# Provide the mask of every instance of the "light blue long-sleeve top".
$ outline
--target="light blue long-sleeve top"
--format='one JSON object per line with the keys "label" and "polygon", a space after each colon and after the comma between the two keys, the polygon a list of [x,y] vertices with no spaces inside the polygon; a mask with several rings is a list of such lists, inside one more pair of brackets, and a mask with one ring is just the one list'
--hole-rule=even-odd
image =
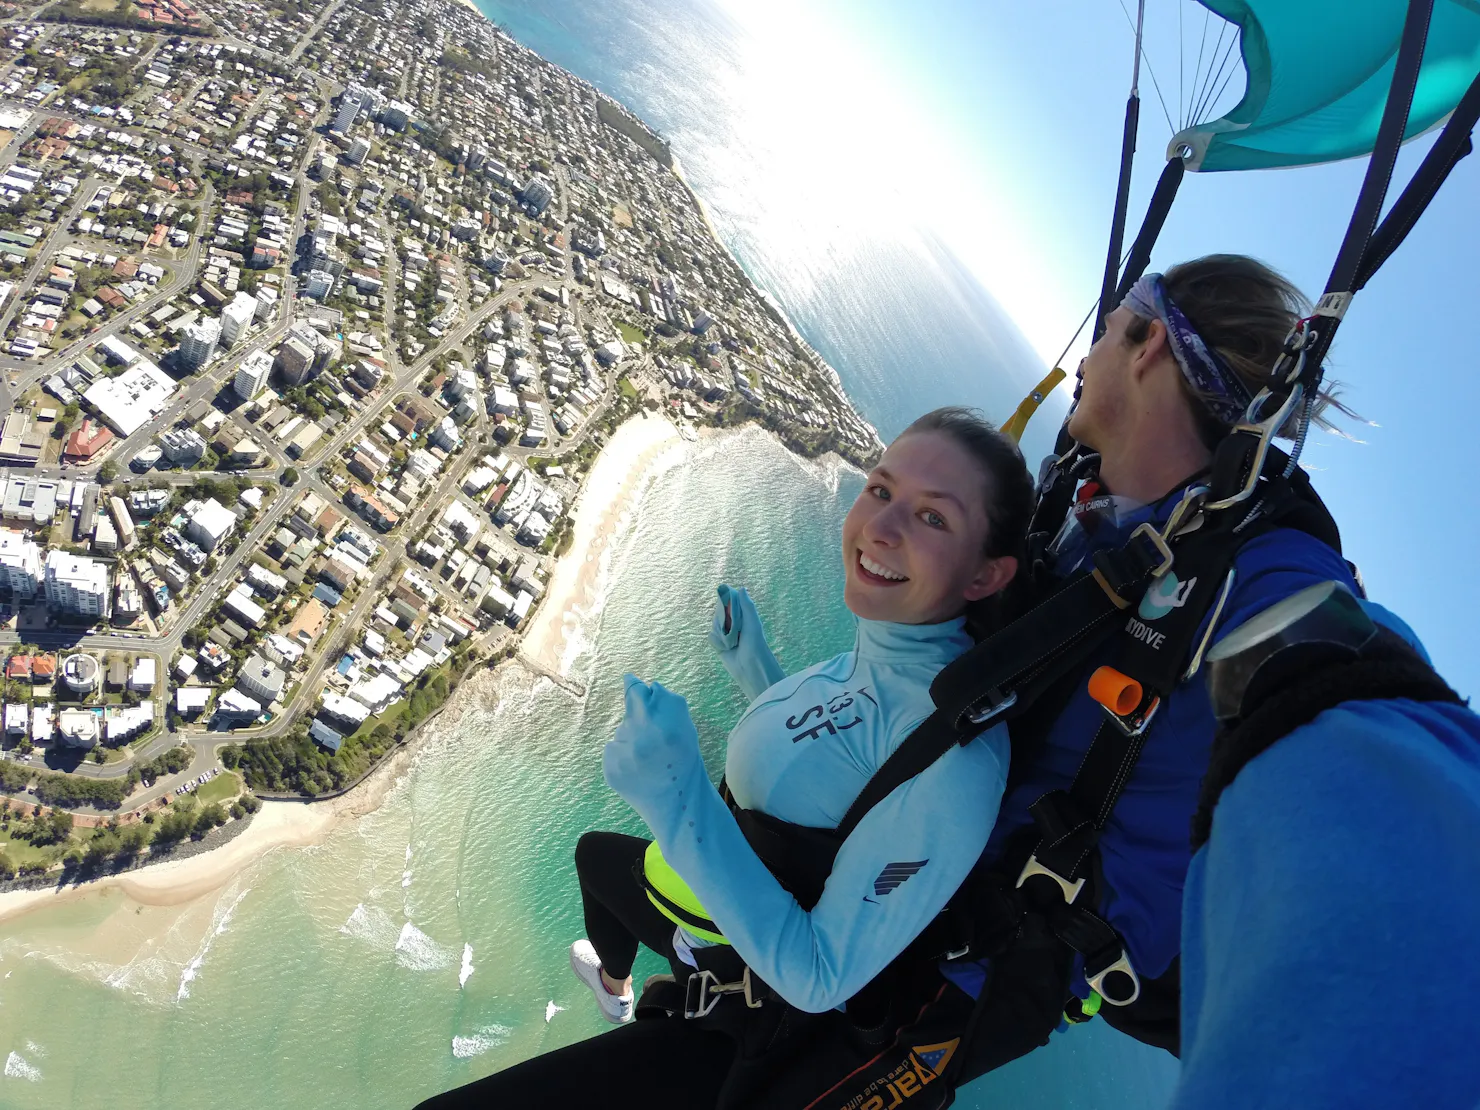
{"label": "light blue long-sleeve top", "polygon": [[[960,886],[986,844],[1004,790],[1009,759],[1006,729],[999,726],[947,754],[874,807],[842,845],[820,901],[805,912],[756,856],[697,759],[666,767],[630,768],[608,780],[647,820],[667,861],[682,875],[745,962],[792,1005],[816,1013],[838,1006],[868,983],[919,934]],[[873,774],[933,708],[928,686],[940,669],[972,645],[962,620],[915,626],[859,620],[854,649],[786,678],[768,650],[755,610],[741,591],[733,591],[730,631],[717,626],[714,638],[721,660],[752,702],[729,736],[725,777],[737,803],[791,823],[834,829]]]}

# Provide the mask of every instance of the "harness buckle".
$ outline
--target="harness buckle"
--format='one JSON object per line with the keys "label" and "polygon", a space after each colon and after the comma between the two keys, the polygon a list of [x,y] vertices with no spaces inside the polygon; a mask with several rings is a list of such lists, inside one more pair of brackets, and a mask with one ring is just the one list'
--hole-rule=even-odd
{"label": "harness buckle", "polygon": [[763,999],[754,997],[753,982],[750,969],[747,965],[739,981],[723,982],[709,969],[701,969],[690,975],[686,982],[684,1015],[686,1019],[707,1017],[727,994],[742,994],[747,1008],[758,1009],[763,1005]]}
{"label": "harness buckle", "polygon": [[[1098,972],[1091,973],[1087,964],[1085,971],[1085,981],[1106,1003],[1119,1007],[1127,1006],[1135,1002],[1139,997],[1141,987],[1138,975],[1135,971],[1124,948],[1120,948],[1116,959]],[[1130,983],[1129,995],[1110,986],[1109,976],[1123,976],[1128,978]]]}
{"label": "harness buckle", "polygon": [[1161,532],[1151,522],[1144,522],[1131,533],[1130,540],[1140,536],[1145,536],[1156,549],[1161,559],[1161,564],[1151,572],[1153,578],[1159,578],[1163,576],[1172,568],[1174,561],[1173,553]]}
{"label": "harness buckle", "polygon": [[1027,880],[1037,875],[1045,876],[1057,883],[1061,890],[1066,905],[1072,905],[1085,885],[1086,880],[1082,878],[1072,883],[1067,879],[1039,862],[1035,851],[1026,862],[1015,884],[1016,888],[1022,888]]}
{"label": "harness buckle", "polygon": [[1013,690],[1003,697],[999,688],[995,688],[987,694],[988,704],[981,708],[968,711],[967,719],[970,723],[978,725],[983,724],[1004,712],[1016,704],[1019,695]]}
{"label": "harness buckle", "polygon": [[1111,721],[1128,737],[1134,738],[1143,735],[1149,728],[1161,704],[1161,697],[1152,695],[1129,714],[1119,715],[1108,707],[1104,707]]}

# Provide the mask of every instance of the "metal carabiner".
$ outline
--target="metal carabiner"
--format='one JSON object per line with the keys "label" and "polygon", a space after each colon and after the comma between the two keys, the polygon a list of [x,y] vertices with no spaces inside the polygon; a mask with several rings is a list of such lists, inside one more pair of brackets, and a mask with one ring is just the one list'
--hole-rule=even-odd
{"label": "metal carabiner", "polygon": [[1264,402],[1276,395],[1266,387],[1252,400],[1246,413],[1245,421],[1235,426],[1231,435],[1250,434],[1257,436],[1255,452],[1245,483],[1239,491],[1227,497],[1203,505],[1206,511],[1221,511],[1249,499],[1257,489],[1270,444],[1303,399],[1305,392],[1304,385],[1297,383],[1273,414],[1263,419],[1257,418]]}

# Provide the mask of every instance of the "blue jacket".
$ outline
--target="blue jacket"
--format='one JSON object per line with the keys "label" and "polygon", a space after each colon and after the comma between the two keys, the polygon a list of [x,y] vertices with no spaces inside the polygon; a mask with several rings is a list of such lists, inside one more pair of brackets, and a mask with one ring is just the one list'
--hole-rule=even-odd
{"label": "blue jacket", "polygon": [[[820,901],[806,913],[755,855],[717,791],[691,763],[650,774],[608,761],[608,781],[644,815],[667,861],[684,878],[741,957],[789,1003],[818,1013],[843,1003],[879,973],[934,918],[964,879],[986,844],[1006,780],[1008,757],[1007,731],[1000,727],[949,753],[872,809],[841,847]],[[759,619],[744,593],[731,593],[736,617],[729,634],[718,628],[714,639],[721,658],[752,703],[728,737],[726,781],[740,806],[813,828],[835,828],[872,775],[933,708],[928,688],[937,671],[972,645],[961,620],[921,627],[859,620],[855,649],[785,678],[765,645]]]}
{"label": "blue jacket", "polygon": [[1480,963],[1472,951],[1480,932],[1480,718],[1464,707],[1398,701],[1351,703],[1328,711],[1252,760],[1221,797],[1208,844],[1194,858],[1187,876],[1182,935],[1182,1074],[1172,1105],[1176,1110],[1331,1107],[1423,1107],[1427,1110],[1469,1110],[1479,1105]]}
{"label": "blue jacket", "polygon": [[[1178,688],[1164,703],[1147,734],[1144,750],[1099,841],[1104,881],[1098,909],[1125,938],[1131,962],[1143,979],[1164,974],[1179,951],[1183,886],[1190,859],[1189,829],[1216,726],[1201,674]],[[1356,590],[1350,571],[1338,553],[1305,533],[1280,528],[1246,543],[1235,560],[1235,583],[1214,635],[1214,642],[1269,606],[1315,583],[1334,579]],[[1105,711],[1088,695],[1087,680],[1096,667],[1112,662],[1109,648],[1085,667],[1082,681],[1029,766],[1002,802],[998,821],[983,858],[989,865],[1001,857],[1011,837],[1034,822],[1027,808],[1047,791],[1069,787]],[[1176,501],[1172,499],[1100,521],[1092,536],[1071,521],[1056,543],[1056,572],[1066,576],[1085,564],[1094,551],[1121,545],[1136,526],[1149,519],[1165,521]],[[978,965],[944,965],[943,972],[974,997],[983,975]],[[1076,973],[1072,987],[1083,997],[1089,993],[1082,977]]]}

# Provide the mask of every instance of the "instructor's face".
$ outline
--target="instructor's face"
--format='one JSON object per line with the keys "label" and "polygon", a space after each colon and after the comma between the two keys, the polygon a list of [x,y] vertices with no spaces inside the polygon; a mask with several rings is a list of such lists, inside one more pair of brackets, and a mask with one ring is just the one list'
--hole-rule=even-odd
{"label": "instructor's face", "polygon": [[988,532],[987,505],[991,492],[980,464],[948,435],[936,432],[919,432],[902,437],[891,444],[867,480],[843,525],[843,557],[845,569],[845,600],[850,610],[860,618],[909,624],[937,623],[959,616],[968,601],[983,597],[1001,587],[1000,561],[983,555]]}
{"label": "instructor's face", "polygon": [[1126,327],[1136,317],[1128,309],[1118,308],[1106,318],[1106,332],[1093,346],[1079,368],[1082,385],[1079,401],[1069,423],[1069,434],[1086,446],[1102,453],[1110,447],[1118,430],[1124,426],[1130,393],[1129,370],[1136,347],[1126,341]]}

